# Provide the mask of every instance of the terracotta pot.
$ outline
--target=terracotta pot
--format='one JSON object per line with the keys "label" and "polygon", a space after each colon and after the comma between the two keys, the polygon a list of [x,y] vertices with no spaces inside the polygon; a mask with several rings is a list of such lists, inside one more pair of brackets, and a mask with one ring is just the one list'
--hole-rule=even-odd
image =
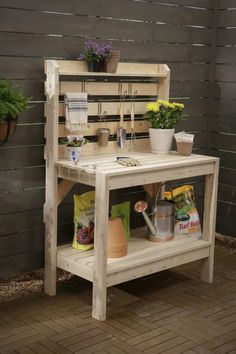
{"label": "terracotta pot", "polygon": [[122,220],[121,218],[110,218],[108,222],[108,231],[107,252],[107,257],[110,258],[117,258],[126,256],[128,252],[128,240],[127,242],[125,231]]}
{"label": "terracotta pot", "polygon": [[110,57],[107,63],[107,72],[110,73],[116,73],[118,65],[120,58],[120,51],[111,51]]}
{"label": "terracotta pot", "polygon": [[9,136],[13,135],[16,129],[16,124],[17,120],[15,119],[8,118],[2,122],[0,122],[0,141],[1,143],[5,143],[8,139]]}

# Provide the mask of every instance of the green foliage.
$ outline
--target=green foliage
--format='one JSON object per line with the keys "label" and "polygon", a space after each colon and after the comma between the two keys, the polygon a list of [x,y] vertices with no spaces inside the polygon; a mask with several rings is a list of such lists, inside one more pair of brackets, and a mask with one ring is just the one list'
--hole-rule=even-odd
{"label": "green foliage", "polygon": [[12,86],[9,82],[4,80],[0,80],[0,123],[8,118],[13,118],[11,119],[17,118],[18,115],[22,112],[29,108],[29,99],[25,98],[23,94],[16,88]]}
{"label": "green foliage", "polygon": [[65,145],[71,147],[81,147],[88,143],[88,140],[81,135],[80,136],[76,136],[72,135],[73,136],[68,136],[65,138],[61,138],[59,142],[60,144]]}

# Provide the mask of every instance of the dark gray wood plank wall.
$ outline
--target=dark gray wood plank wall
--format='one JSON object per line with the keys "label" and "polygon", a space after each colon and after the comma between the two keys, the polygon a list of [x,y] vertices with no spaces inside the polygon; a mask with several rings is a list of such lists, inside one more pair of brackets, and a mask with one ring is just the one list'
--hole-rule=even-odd
{"label": "dark gray wood plank wall", "polygon": [[[114,48],[121,49],[122,61],[161,62],[168,63],[171,69],[171,97],[186,103],[186,118],[178,128],[196,132],[195,152],[206,153],[208,141],[208,88],[211,56],[210,51],[214,0],[168,0],[164,2],[121,0],[93,0],[89,1],[73,0],[40,0],[0,0],[0,76],[16,83],[24,93],[32,97],[32,109],[20,116],[16,133],[5,146],[0,149],[0,277],[6,277],[35,269],[43,265],[44,229],[42,218],[42,209],[44,201],[44,169],[43,150],[44,140],[43,136],[44,120],[43,110],[44,94],[44,80],[43,63],[45,58],[76,59],[80,54],[85,38],[98,38],[112,41]],[[72,197],[74,192],[81,193],[87,189],[78,185],[63,202],[59,210],[59,242],[70,240],[73,232],[72,225],[73,212]],[[130,200],[133,202],[144,195],[140,188],[112,194],[112,201]],[[138,225],[142,220],[136,216],[132,220],[133,225]],[[229,79],[232,78],[227,63],[223,63]],[[222,67],[217,70],[218,77],[224,73]],[[225,96],[229,90],[229,86],[224,86]],[[221,58],[226,56],[222,49]],[[221,41],[225,38],[222,33]]]}
{"label": "dark gray wood plank wall", "polygon": [[236,146],[236,118],[235,120],[236,110],[236,48],[235,46],[236,42],[235,30],[236,24],[236,2],[229,0],[221,0],[220,4],[217,37],[216,67],[215,109],[214,126],[212,142],[214,150],[221,159],[218,209],[217,228],[218,232],[236,237]]}

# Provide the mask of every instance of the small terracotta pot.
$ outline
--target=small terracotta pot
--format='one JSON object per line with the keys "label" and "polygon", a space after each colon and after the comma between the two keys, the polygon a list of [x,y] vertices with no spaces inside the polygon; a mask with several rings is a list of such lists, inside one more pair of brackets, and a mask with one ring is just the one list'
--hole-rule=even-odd
{"label": "small terracotta pot", "polygon": [[121,218],[110,218],[108,222],[108,231],[107,252],[107,257],[110,258],[117,258],[126,256],[128,252],[128,240],[127,242],[125,231],[122,220]]}
{"label": "small terracotta pot", "polygon": [[108,59],[107,66],[107,72],[110,73],[116,73],[118,65],[120,58],[120,51],[111,51],[109,61]]}

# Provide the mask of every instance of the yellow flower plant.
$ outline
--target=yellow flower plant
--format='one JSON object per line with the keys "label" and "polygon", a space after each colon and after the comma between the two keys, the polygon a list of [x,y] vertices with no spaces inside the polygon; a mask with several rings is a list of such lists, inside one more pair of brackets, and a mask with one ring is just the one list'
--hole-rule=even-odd
{"label": "yellow flower plant", "polygon": [[180,103],[171,102],[164,100],[158,100],[155,102],[151,102],[146,105],[147,112],[144,114],[144,118],[150,122],[151,126],[151,128],[158,129],[170,129],[174,127],[182,118],[182,110],[184,109],[184,105]]}

